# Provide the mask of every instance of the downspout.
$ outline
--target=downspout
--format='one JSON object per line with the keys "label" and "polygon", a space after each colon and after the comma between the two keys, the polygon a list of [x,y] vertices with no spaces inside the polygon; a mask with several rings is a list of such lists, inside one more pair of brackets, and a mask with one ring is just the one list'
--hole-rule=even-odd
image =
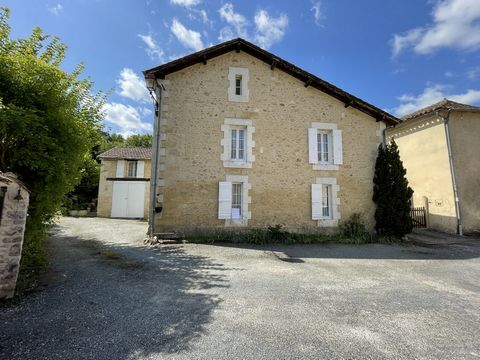
{"label": "downspout", "polygon": [[[154,119],[154,134],[152,146],[152,151],[153,163],[151,167],[150,187],[149,220],[149,237],[153,238],[155,231],[155,221],[156,209],[158,174],[158,160],[159,156],[160,134],[160,121],[161,113],[162,91],[163,85],[155,86],[155,94],[156,92]],[[155,79],[155,85],[157,85],[157,79]]]}
{"label": "downspout", "polygon": [[457,235],[463,235],[463,227],[461,219],[460,206],[460,202],[458,192],[454,162],[451,144],[451,141],[449,127],[449,117],[452,109],[448,109],[446,117],[442,116],[437,110],[436,115],[444,121],[444,125],[446,137],[447,146],[449,162],[451,174],[455,203],[455,207],[457,223]]}

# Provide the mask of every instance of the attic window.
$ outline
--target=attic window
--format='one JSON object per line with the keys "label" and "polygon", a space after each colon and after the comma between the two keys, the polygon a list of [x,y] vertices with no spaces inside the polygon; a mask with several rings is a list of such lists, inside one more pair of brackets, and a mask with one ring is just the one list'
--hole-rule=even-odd
{"label": "attic window", "polygon": [[228,101],[235,102],[249,102],[249,90],[248,86],[249,78],[249,72],[248,68],[230,67],[228,75]]}
{"label": "attic window", "polygon": [[240,96],[242,93],[242,75],[236,75],[235,80],[235,95],[236,95]]}

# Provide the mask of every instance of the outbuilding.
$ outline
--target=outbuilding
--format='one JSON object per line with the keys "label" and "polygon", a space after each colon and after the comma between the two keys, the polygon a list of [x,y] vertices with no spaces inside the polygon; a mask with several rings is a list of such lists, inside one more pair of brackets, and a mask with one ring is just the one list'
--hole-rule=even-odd
{"label": "outbuilding", "polygon": [[130,148],[125,148],[115,147],[99,155],[101,162],[101,168],[99,184],[98,204],[97,215],[101,217],[124,218],[147,218],[148,214],[150,176],[151,162],[151,148],[144,148],[140,147]]}

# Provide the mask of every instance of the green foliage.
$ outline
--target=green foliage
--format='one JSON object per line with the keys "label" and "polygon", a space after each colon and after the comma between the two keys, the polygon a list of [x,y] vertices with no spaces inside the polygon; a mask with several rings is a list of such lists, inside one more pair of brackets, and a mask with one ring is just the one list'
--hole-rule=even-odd
{"label": "green foliage", "polygon": [[339,227],[340,229],[340,233],[346,238],[362,240],[366,243],[371,238],[371,234],[367,231],[365,223],[362,214],[358,213],[353,213],[347,220],[341,223]]}
{"label": "green foliage", "polygon": [[10,39],[9,12],[7,8],[0,8],[0,96],[2,104],[0,111],[0,169],[5,172],[10,171],[16,173],[31,191],[30,203],[22,261],[22,271],[27,266],[34,268],[45,260],[42,243],[46,227],[60,207],[66,194],[80,181],[85,167],[85,158],[99,137],[99,131],[101,127],[102,109],[105,98],[102,92],[92,96],[92,81],[80,78],[83,68],[81,63],[70,73],[59,68],[65,57],[66,46],[57,38],[52,38],[43,34],[40,28],[35,28],[30,36],[24,39]]}
{"label": "green foliage", "polygon": [[134,135],[131,135],[125,139],[124,146],[125,147],[140,147],[151,148],[152,146],[152,135],[150,134],[138,134]]}
{"label": "green foliage", "polygon": [[286,230],[279,224],[265,228],[252,228],[239,231],[225,230],[198,230],[186,234],[185,238],[188,242],[197,243],[242,243],[255,245],[276,244],[314,244],[333,243],[354,244],[377,243],[390,242],[392,239],[385,237],[377,237],[370,234],[366,231],[362,218],[358,214],[353,216],[342,225],[340,234],[330,235],[320,232],[290,232]]}
{"label": "green foliage", "polygon": [[393,236],[400,238],[412,231],[413,225],[410,217],[411,201],[413,191],[408,185],[408,181],[406,177],[406,171],[401,160],[398,148],[394,140],[385,146],[380,145],[378,149],[378,154],[375,167],[373,199],[377,206],[375,214],[376,225],[375,228],[379,234],[387,236]]}

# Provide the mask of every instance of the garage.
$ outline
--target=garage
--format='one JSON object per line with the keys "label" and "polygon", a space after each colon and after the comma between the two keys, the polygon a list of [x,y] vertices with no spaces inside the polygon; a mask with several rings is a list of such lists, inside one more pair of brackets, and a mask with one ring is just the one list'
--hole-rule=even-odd
{"label": "garage", "polygon": [[150,183],[149,177],[151,166],[151,148],[125,148],[115,147],[99,155],[101,163],[98,204],[98,216],[102,217],[147,219],[148,215],[148,211]]}

